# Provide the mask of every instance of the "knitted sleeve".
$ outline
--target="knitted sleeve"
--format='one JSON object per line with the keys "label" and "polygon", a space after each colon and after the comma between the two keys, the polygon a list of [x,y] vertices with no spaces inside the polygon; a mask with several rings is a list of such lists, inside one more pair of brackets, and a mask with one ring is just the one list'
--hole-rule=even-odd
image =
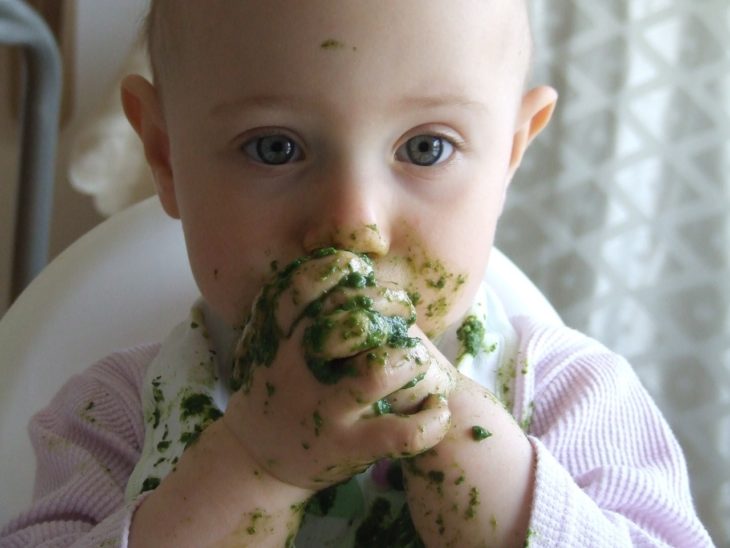
{"label": "knitted sleeve", "polygon": [[528,432],[537,456],[536,478],[531,521],[531,545],[569,547],[670,546],[699,548],[713,545],[693,507],[686,465],[682,451],[667,423],[627,362],[591,339],[567,328],[541,326],[526,318],[514,319],[521,340],[519,378],[515,385],[515,408],[525,410],[519,420],[529,424]]}
{"label": "knitted sleeve", "polygon": [[140,396],[140,389],[145,369],[159,349],[159,345],[145,345],[110,355],[82,373],[71,378],[61,389],[46,408],[35,415],[29,423],[29,433],[36,455],[37,467],[32,506],[8,524],[0,533],[0,547],[63,546],[126,546],[132,513],[142,498],[125,505],[124,494],[127,480],[139,457],[144,435]]}

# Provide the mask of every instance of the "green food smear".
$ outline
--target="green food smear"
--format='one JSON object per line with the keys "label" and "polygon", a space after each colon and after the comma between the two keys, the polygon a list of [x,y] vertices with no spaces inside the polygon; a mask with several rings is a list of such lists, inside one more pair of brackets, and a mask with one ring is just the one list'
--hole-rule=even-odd
{"label": "green food smear", "polygon": [[[412,348],[419,340],[407,335],[409,327],[415,323],[415,313],[408,318],[397,316],[386,316],[373,309],[373,299],[363,295],[356,295],[325,316],[321,316],[324,300],[330,292],[338,288],[359,289],[376,286],[374,271],[365,273],[344,269],[340,273],[341,265],[333,264],[330,269],[322,274],[322,279],[341,273],[340,281],[326,294],[308,304],[300,317],[296,319],[289,332],[285,334],[278,326],[275,315],[280,297],[291,284],[292,277],[296,271],[309,261],[333,255],[341,251],[334,248],[323,248],[294,261],[281,270],[276,271],[256,302],[254,313],[249,320],[255,322],[241,354],[234,361],[231,383],[232,390],[249,389],[254,368],[261,365],[269,367],[275,359],[280,339],[290,336],[298,322],[304,317],[313,318],[313,323],[304,330],[303,343],[306,363],[317,380],[324,384],[335,384],[344,377],[356,375],[356,368],[346,360],[325,360],[321,354],[334,330],[339,330],[343,340],[353,340],[352,352],[357,353],[381,346],[396,348]],[[345,312],[344,320],[336,322],[332,319],[331,313]],[[367,256],[359,254],[359,258],[367,264],[373,264]]]}
{"label": "green food smear", "polygon": [[314,376],[323,384],[333,384],[346,376],[353,376],[357,373],[353,365],[348,365],[348,360],[326,360],[318,356],[323,350],[334,329],[342,326],[341,335],[344,340],[354,339],[359,342],[350,349],[354,354],[382,346],[394,348],[412,348],[418,343],[418,339],[409,337],[407,331],[415,319],[396,316],[388,317],[371,308],[373,302],[369,299],[363,299],[360,303],[361,308],[354,308],[358,303],[351,301],[339,308],[349,313],[342,323],[336,323],[328,316],[316,319],[305,331],[303,339],[306,361]]}
{"label": "green food smear", "polygon": [[465,512],[465,519],[473,519],[476,515],[476,509],[480,503],[479,493],[476,487],[472,487],[469,492],[469,502],[467,510]]}
{"label": "green food smear", "polygon": [[249,390],[253,371],[256,366],[270,366],[273,362],[277,353],[280,339],[290,334],[281,333],[276,320],[275,313],[280,296],[291,284],[291,279],[294,273],[306,262],[335,254],[337,250],[333,248],[322,248],[309,255],[295,260],[281,270],[277,270],[270,281],[264,287],[262,293],[256,302],[254,312],[248,321],[256,321],[250,332],[250,338],[246,343],[243,353],[234,360],[230,385],[233,390],[244,389]]}
{"label": "green food smear", "polygon": [[430,481],[437,484],[442,484],[445,476],[443,471],[434,470],[427,472],[427,476]]}
{"label": "green food smear", "polygon": [[194,393],[185,396],[181,402],[181,420],[185,420],[192,417],[198,417],[207,423],[220,418],[223,414],[214,403],[210,395],[202,393]]}
{"label": "green food smear", "polygon": [[463,322],[457,331],[457,337],[461,344],[462,351],[459,357],[468,354],[475,356],[478,354],[482,346],[485,332],[485,328],[482,322],[474,315],[469,315]]}
{"label": "green food smear", "polygon": [[380,416],[392,413],[392,407],[390,403],[385,399],[381,399],[373,404],[373,411],[376,416]]}
{"label": "green food smear", "polygon": [[319,436],[321,430],[324,424],[324,421],[319,412],[320,411],[314,411],[313,415],[313,419],[315,428],[315,436]]}
{"label": "green food smear", "polygon": [[409,389],[414,387],[424,379],[426,375],[426,372],[422,372],[424,373],[419,374],[410,381],[404,385],[401,389]]}
{"label": "green food smear", "polygon": [[161,481],[159,477],[150,476],[145,479],[142,485],[141,493],[147,491],[156,489],[159,485]]}
{"label": "green food smear", "polygon": [[480,426],[476,425],[471,428],[472,438],[476,441],[482,441],[492,436],[492,433]]}
{"label": "green food smear", "polygon": [[407,504],[403,505],[400,511],[395,517],[391,517],[391,503],[383,497],[378,497],[372,504],[368,515],[356,532],[355,541],[355,547],[371,547],[376,546],[402,548],[418,548],[425,547],[412,522]]}
{"label": "green food smear", "polygon": [[262,509],[257,509],[249,514],[251,517],[249,524],[245,531],[250,535],[255,535],[257,532],[257,527],[260,521],[264,519],[269,517]]}
{"label": "green food smear", "polygon": [[185,432],[181,434],[179,441],[184,445],[185,449],[192,445],[197,441],[199,437],[202,432],[203,428],[200,424],[197,424],[192,431]]}
{"label": "green food smear", "polygon": [[331,38],[323,41],[320,45],[320,49],[330,50],[334,50],[343,49],[345,46],[345,44],[335,39]]}

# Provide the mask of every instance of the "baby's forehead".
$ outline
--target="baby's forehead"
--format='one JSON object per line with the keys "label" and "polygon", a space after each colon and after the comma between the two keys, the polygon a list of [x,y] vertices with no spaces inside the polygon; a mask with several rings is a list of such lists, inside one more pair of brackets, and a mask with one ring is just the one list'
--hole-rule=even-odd
{"label": "baby's forehead", "polygon": [[[159,81],[164,74],[183,63],[185,53],[193,51],[204,54],[210,49],[211,37],[215,37],[217,20],[233,10],[245,10],[247,4],[259,16],[242,19],[242,26],[253,25],[255,29],[265,29],[275,26],[278,15],[268,17],[257,10],[259,0],[213,0],[182,2],[175,0],[152,0],[147,25],[148,46],[155,79]],[[459,3],[468,11],[470,6],[481,8],[474,10],[483,13],[487,5],[490,15],[476,20],[484,19],[484,28],[491,32],[506,32],[510,39],[503,41],[501,54],[516,72],[527,75],[532,54],[532,42],[525,0],[449,0],[449,7],[453,10]],[[307,11],[314,17],[307,17],[305,25],[324,19],[324,15],[332,15],[334,10],[346,12],[350,3],[363,0],[340,0],[336,3],[312,0],[307,2]],[[388,9],[406,4],[408,0],[367,0],[378,4],[386,18]],[[432,5],[442,9],[444,0],[420,0],[414,8]],[[454,42],[467,38],[455,31],[449,39]],[[288,0],[280,0],[276,5],[280,8],[289,5]],[[412,30],[419,31],[414,20],[408,19]],[[286,36],[277,36],[277,40],[288,40]],[[425,31],[422,39],[430,39]],[[299,0],[290,0],[293,7]],[[316,17],[318,9],[323,18]],[[246,28],[239,28],[242,34],[246,32]],[[333,37],[322,34],[323,39]],[[333,36],[338,29],[332,29]]]}

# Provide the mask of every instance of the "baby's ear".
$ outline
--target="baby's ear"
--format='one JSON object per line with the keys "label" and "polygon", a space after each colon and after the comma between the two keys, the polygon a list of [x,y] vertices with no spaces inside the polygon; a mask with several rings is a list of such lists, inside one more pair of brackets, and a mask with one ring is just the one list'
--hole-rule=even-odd
{"label": "baby's ear", "polygon": [[553,88],[546,86],[540,86],[531,90],[524,95],[518,116],[516,129],[513,140],[513,145],[510,163],[510,179],[519,166],[530,143],[547,125],[551,118],[557,102],[558,94]]}
{"label": "baby's ear", "polygon": [[174,183],[170,161],[169,144],[169,139],[159,98],[155,87],[147,80],[139,75],[129,75],[122,80],[121,87],[121,98],[124,111],[128,120],[142,141],[147,162],[151,168],[158,196],[165,211],[173,218],[179,218],[179,210],[176,201]]}

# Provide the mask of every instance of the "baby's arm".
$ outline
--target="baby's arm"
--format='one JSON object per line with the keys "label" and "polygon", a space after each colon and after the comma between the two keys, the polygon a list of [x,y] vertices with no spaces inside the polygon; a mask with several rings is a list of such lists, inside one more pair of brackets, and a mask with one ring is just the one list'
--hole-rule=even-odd
{"label": "baby's arm", "polygon": [[521,342],[521,356],[531,372],[518,387],[516,408],[533,408],[529,437],[535,450],[537,461],[531,523],[535,539],[542,545],[623,546],[678,546],[709,547],[713,545],[693,506],[686,464],[682,451],[668,424],[627,361],[586,336],[567,328],[545,326],[527,318],[517,318],[514,324]]}
{"label": "baby's arm", "polygon": [[282,546],[295,536],[305,501],[317,491],[351,477],[381,457],[417,454],[439,442],[448,429],[449,412],[443,399],[428,396],[410,415],[377,415],[373,406],[414,379],[427,364],[412,355],[414,350],[407,345],[379,353],[387,328],[378,323],[382,318],[373,309],[395,305],[385,299],[378,303],[363,300],[365,287],[350,291],[364,283],[358,256],[340,253],[316,259],[286,275],[286,270],[262,291],[238,348],[234,377],[242,387],[232,396],[224,417],[211,425],[183,455],[176,468],[145,501],[136,514],[132,530],[132,545],[205,545],[215,542],[245,546]]}
{"label": "baby's arm", "polygon": [[430,546],[524,546],[527,538],[534,476],[534,457],[531,445],[519,426],[500,402],[487,390],[457,372],[423,336],[432,356],[455,378],[455,385],[448,397],[452,418],[450,431],[437,446],[421,455],[404,461],[403,468],[405,474],[408,502],[413,521],[425,543]]}
{"label": "baby's arm", "polygon": [[[405,467],[409,500],[414,521],[427,544],[468,546],[493,545],[520,545],[530,539],[542,546],[713,546],[693,507],[684,458],[675,437],[627,362],[592,340],[570,329],[543,326],[521,317],[514,323],[520,338],[520,362],[528,365],[517,377],[515,409],[519,420],[532,419],[529,435],[521,435],[499,405],[488,397],[482,410],[473,407],[485,391],[472,385],[459,385],[450,397],[453,428],[440,444]],[[485,434],[478,429],[470,439],[471,426],[481,426],[493,435],[478,441]],[[455,463],[464,469],[463,480],[449,463]],[[529,449],[534,467],[522,458]],[[468,497],[459,487],[470,484],[477,490],[468,489]],[[530,410],[530,416],[519,415],[521,409]],[[488,542],[497,535],[508,540]]]}
{"label": "baby's arm", "polygon": [[3,548],[72,545],[80,547],[108,545],[123,546],[128,530],[130,517],[137,503],[124,504],[124,487],[139,455],[144,435],[144,429],[139,398],[146,368],[158,351],[158,345],[144,345],[110,355],[69,380],[58,392],[48,406],[31,419],[28,430],[36,455],[36,471],[33,504],[0,532],[0,544]]}
{"label": "baby's arm", "polygon": [[296,531],[301,506],[312,493],[308,490],[279,481],[263,471],[251,458],[223,421],[219,420],[210,425],[182,456],[175,470],[146,499],[135,514],[130,535],[130,547],[195,546],[284,546],[287,538]]}

